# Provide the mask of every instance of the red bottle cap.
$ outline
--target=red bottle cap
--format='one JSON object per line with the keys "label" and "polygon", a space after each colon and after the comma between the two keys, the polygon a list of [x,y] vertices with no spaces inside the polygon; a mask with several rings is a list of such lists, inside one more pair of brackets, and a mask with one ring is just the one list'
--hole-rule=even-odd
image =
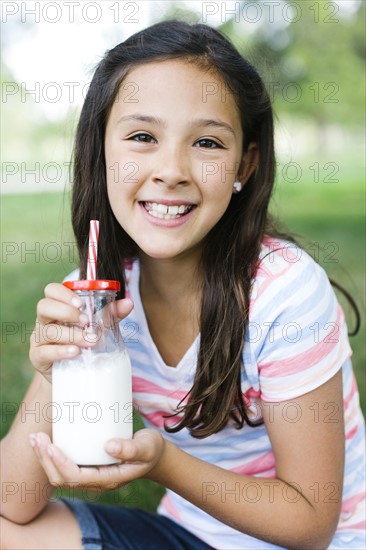
{"label": "red bottle cap", "polygon": [[62,283],[65,286],[70,289],[75,291],[78,290],[82,291],[93,290],[107,290],[120,291],[120,282],[115,280],[77,280],[75,281],[66,281]]}

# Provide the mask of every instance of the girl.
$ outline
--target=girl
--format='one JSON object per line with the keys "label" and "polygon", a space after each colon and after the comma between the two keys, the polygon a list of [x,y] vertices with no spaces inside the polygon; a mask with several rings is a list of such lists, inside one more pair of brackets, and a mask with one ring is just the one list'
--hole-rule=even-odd
{"label": "girl", "polygon": [[[131,298],[118,301],[122,326],[138,326],[135,341],[126,341],[132,359],[134,400],[147,426],[131,439],[106,441],[106,451],[123,461],[120,465],[92,468],[78,467],[50,442],[50,423],[18,416],[3,443],[4,481],[40,488],[40,495],[47,494],[47,484],[113,489],[143,476],[168,488],[157,514],[72,500],[49,502],[44,498],[21,498],[21,492],[8,491],[2,518],[3,548],[71,549],[286,548],[364,548],[364,428],[352,366],[344,316],[324,271],[299,247],[276,231],[267,214],[274,180],[273,112],[262,80],[223,35],[207,26],[168,20],[137,33],[107,53],[95,72],[80,118],[76,137],[72,219],[80,255],[80,271],[71,274],[70,279],[85,278],[89,219],[101,219],[97,278],[119,279]],[[28,408],[51,402],[51,371],[54,360],[75,356],[85,344],[81,332],[73,342],[65,322],[83,325],[87,320],[80,316],[78,297],[59,283],[48,284],[36,311],[43,341],[31,340],[30,358],[37,372],[25,399]],[[52,326],[56,322],[63,334],[56,345],[52,339]]]}

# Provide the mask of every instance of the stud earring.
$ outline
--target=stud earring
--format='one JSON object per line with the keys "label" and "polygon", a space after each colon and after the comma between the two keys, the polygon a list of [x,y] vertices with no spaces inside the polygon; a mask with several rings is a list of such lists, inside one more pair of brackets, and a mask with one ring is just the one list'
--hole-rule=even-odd
{"label": "stud earring", "polygon": [[233,188],[233,193],[239,193],[241,191],[242,187],[242,186],[241,182],[237,181],[235,183],[234,181]]}

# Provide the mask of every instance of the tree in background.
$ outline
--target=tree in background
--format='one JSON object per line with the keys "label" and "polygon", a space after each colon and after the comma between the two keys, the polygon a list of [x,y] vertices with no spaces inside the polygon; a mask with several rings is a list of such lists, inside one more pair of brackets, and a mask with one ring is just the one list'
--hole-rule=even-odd
{"label": "tree in background", "polygon": [[206,2],[206,6],[201,14],[189,8],[189,3],[171,2],[164,13],[163,19],[177,18],[192,22],[203,22],[211,25],[215,17],[220,17],[221,21],[217,28],[229,36],[239,50],[258,68],[267,84],[268,90],[273,100],[276,112],[314,121],[318,130],[318,145],[321,149],[325,145],[326,131],[329,124],[360,125],[364,106],[365,81],[364,77],[365,43],[364,29],[365,25],[366,3],[350,0],[348,9],[340,9],[340,4],[323,0],[292,1],[288,0],[244,0],[228,4],[224,2]]}

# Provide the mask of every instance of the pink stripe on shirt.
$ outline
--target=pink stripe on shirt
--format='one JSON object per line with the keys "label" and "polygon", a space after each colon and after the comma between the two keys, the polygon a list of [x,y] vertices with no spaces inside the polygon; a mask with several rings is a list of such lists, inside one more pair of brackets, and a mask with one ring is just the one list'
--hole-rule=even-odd
{"label": "pink stripe on shirt", "polygon": [[262,476],[264,471],[269,470],[275,467],[275,460],[273,452],[270,451],[266,453],[259,456],[253,460],[246,463],[230,470],[236,473],[246,475],[253,475],[260,472]]}
{"label": "pink stripe on shirt", "polygon": [[163,506],[170,516],[174,518],[180,522],[182,522],[182,518],[177,509],[172,503],[170,498],[168,494],[165,494],[161,502],[162,507]]}
{"label": "pink stripe on shirt", "polygon": [[150,381],[148,381],[134,375],[132,383],[133,391],[135,393],[144,393],[162,395],[166,397],[176,399],[179,403],[187,395],[188,391],[181,391],[176,389],[171,391]]}
{"label": "pink stripe on shirt", "polygon": [[357,424],[356,426],[346,433],[346,440],[348,440],[352,439],[357,432],[359,428],[359,427]]}
{"label": "pink stripe on shirt", "polygon": [[343,501],[342,503],[341,510],[342,513],[347,513],[347,514],[353,511],[356,507],[359,502],[362,502],[365,497],[365,491],[353,496],[348,499]]}
{"label": "pink stripe on shirt", "polygon": [[344,402],[344,406],[346,410],[354,396],[357,392],[357,387],[355,377],[353,372],[352,371],[351,385],[351,389],[349,394],[345,397]]}
{"label": "pink stripe on shirt", "polygon": [[348,524],[343,526],[339,526],[337,527],[337,531],[348,530],[352,528],[353,529],[365,529],[366,525],[366,520],[364,520],[355,524]]}
{"label": "pink stripe on shirt", "polygon": [[[183,418],[179,415],[171,417],[166,411],[158,411],[153,413],[148,413],[140,412],[141,415],[149,421],[153,425],[160,428],[164,428],[165,425],[169,427],[175,425]],[[163,418],[165,414],[166,418]]]}
{"label": "pink stripe on shirt", "polygon": [[[297,374],[301,371],[303,371],[325,359],[334,348],[334,344],[331,342],[327,341],[328,335],[323,340],[310,349],[304,350],[300,353],[288,358],[284,358],[266,363],[258,364],[259,372],[269,378],[272,377],[284,376],[292,374]],[[338,311],[337,320],[338,327],[340,326],[341,316],[341,311]],[[263,369],[264,370],[269,372],[262,373]],[[337,361],[339,355],[337,353]],[[338,339],[335,343],[338,344]]]}

